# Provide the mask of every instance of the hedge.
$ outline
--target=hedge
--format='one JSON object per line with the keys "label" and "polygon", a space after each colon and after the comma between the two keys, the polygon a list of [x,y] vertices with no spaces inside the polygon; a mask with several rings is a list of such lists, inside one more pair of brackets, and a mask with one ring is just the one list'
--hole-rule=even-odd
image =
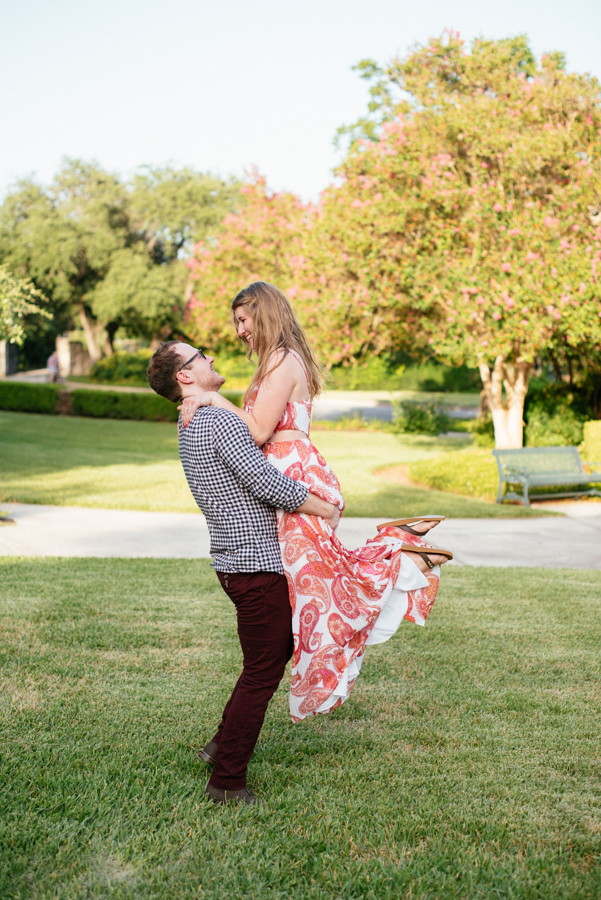
{"label": "hedge", "polygon": [[[83,388],[67,391],[55,385],[0,382],[0,409],[51,414],[70,414],[89,417],[176,422],[179,415],[177,405],[153,393],[96,390]],[[236,391],[226,391],[222,394],[237,406],[241,406],[242,392]]]}
{"label": "hedge", "polygon": [[48,384],[35,384],[16,382],[0,381],[0,409],[17,411],[32,412],[48,414],[56,414],[56,410],[58,394],[58,389],[56,385]]}
{"label": "hedge", "polygon": [[580,453],[583,460],[595,463],[601,466],[601,420],[592,420],[584,423],[584,437],[583,442],[580,447]]}
{"label": "hedge", "polygon": [[172,403],[166,399],[155,394],[96,390],[90,389],[76,389],[71,392],[71,397],[74,415],[90,417],[159,421],[177,421],[179,414],[176,404]]}

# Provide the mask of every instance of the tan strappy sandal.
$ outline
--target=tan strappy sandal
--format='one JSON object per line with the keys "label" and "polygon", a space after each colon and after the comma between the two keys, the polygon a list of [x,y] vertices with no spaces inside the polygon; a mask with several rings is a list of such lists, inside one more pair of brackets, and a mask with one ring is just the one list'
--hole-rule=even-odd
{"label": "tan strappy sandal", "polygon": [[422,537],[425,536],[423,534],[410,527],[411,523],[426,522],[442,522],[446,517],[444,516],[423,516],[419,517],[412,517],[400,519],[382,523],[376,526],[378,531],[383,528],[388,527],[398,527],[402,530],[414,535]]}
{"label": "tan strappy sandal", "polygon": [[438,564],[432,562],[428,555],[428,554],[445,556],[449,560],[453,560],[453,554],[451,551],[429,547],[427,550],[421,549],[415,545],[402,543],[401,549],[406,552],[418,553],[426,563],[429,569],[433,569]]}

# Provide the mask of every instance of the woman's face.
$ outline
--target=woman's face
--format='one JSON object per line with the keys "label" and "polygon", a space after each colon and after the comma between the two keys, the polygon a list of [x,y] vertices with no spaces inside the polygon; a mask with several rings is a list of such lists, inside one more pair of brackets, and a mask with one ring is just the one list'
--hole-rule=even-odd
{"label": "woman's face", "polygon": [[250,348],[254,350],[252,336],[253,320],[247,307],[243,305],[235,309],[235,317],[237,325],[237,332],[239,337],[246,340]]}

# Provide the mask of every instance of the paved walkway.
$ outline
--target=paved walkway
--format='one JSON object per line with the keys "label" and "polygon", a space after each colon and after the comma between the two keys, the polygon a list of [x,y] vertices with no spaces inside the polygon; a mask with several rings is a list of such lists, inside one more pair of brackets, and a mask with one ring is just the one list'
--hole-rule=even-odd
{"label": "paved walkway", "polygon": [[[0,526],[0,555],[87,557],[209,558],[209,536],[204,516],[193,513],[164,513],[18,504],[2,504],[18,524]],[[601,569],[601,504],[587,503],[561,504],[567,516],[520,519],[454,519],[443,522],[435,531],[437,544],[455,552],[454,564],[481,566],[534,566],[557,568]],[[342,542],[351,548],[359,546],[375,534],[379,519],[349,518],[342,519],[338,533]]]}

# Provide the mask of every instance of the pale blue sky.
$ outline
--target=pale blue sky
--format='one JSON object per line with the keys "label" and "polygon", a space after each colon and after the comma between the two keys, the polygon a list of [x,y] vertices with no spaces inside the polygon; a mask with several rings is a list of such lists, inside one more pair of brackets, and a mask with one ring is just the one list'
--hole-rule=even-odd
{"label": "pale blue sky", "polygon": [[450,26],[469,39],[477,35],[498,38],[526,32],[536,53],[564,50],[570,69],[601,75],[601,0],[458,0],[452,3],[435,0],[249,0],[167,0],[0,0],[2,51],[0,55],[0,193],[17,178],[32,173],[48,181],[64,155],[97,160],[104,166],[125,173],[144,163],[160,164],[169,161],[219,173],[243,175],[244,168],[256,163],[274,189],[286,188],[314,199],[327,184],[338,156],[331,143],[338,125],[354,121],[366,108],[367,88],[350,67],[365,56],[384,61]]}

